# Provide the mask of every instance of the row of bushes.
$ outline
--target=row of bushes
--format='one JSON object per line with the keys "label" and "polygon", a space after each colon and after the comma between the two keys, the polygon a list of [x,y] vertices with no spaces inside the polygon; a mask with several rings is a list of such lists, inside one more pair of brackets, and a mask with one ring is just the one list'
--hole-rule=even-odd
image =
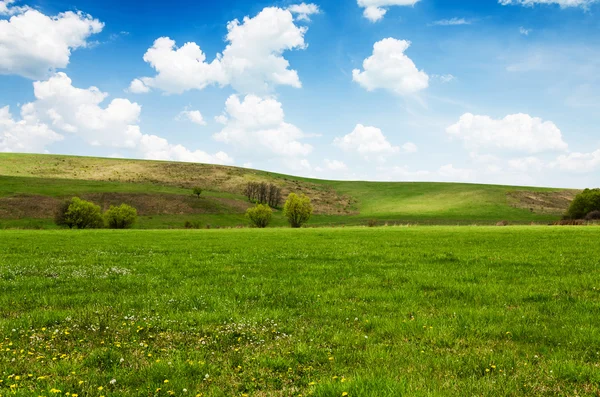
{"label": "row of bushes", "polygon": [[137,210],[126,204],[122,204],[119,206],[111,206],[103,215],[100,206],[88,201],[76,197],[66,201],[60,206],[55,215],[55,223],[59,226],[80,229],[87,229],[107,227],[113,229],[126,229],[131,227],[137,221]]}
{"label": "row of bushes", "polygon": [[[309,221],[313,212],[313,207],[310,198],[303,194],[299,196],[294,193],[290,193],[285,203],[283,212],[289,223],[292,228],[299,228]],[[256,206],[247,210],[246,216],[254,227],[263,228],[267,227],[271,222],[273,210],[271,208],[268,204],[257,204]]]}
{"label": "row of bushes", "polygon": [[573,220],[584,219],[588,221],[600,220],[600,189],[596,188],[597,189],[585,189],[582,193],[578,194],[572,202],[565,216],[565,219]]}

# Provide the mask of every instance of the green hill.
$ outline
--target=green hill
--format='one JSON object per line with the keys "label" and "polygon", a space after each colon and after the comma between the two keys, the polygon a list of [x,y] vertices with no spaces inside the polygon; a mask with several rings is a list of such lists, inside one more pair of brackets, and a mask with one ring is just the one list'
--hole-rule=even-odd
{"label": "green hill", "polygon": [[[271,182],[280,186],[285,194],[293,191],[308,194],[315,205],[315,215],[311,221],[311,225],[350,225],[365,224],[370,219],[393,224],[493,224],[502,220],[521,224],[533,222],[546,223],[558,219],[564,212],[577,191],[561,189],[450,183],[427,183],[332,181],[304,178],[242,168],[202,164],[47,155],[17,154],[1,153],[0,158],[0,227],[51,228],[54,211],[62,200],[76,195],[95,202],[105,208],[112,204],[127,203],[136,206],[140,215],[139,228],[181,228],[186,220],[214,227],[230,227],[247,224],[243,214],[250,205],[242,193],[247,183],[251,181]],[[274,217],[274,226],[284,226],[286,221],[278,210]],[[204,189],[201,199],[192,195],[190,189],[198,185]]]}

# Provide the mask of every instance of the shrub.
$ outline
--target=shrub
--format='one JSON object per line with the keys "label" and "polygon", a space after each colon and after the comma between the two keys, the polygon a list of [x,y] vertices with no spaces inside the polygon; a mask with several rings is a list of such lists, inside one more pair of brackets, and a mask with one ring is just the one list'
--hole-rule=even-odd
{"label": "shrub", "polygon": [[106,222],[107,226],[112,229],[125,229],[130,228],[136,222],[137,218],[137,210],[133,207],[126,204],[122,204],[119,206],[112,206],[106,211],[104,215]]}
{"label": "shrub", "polygon": [[101,211],[100,206],[94,204],[94,203],[83,200],[75,196],[70,202],[67,210],[64,215],[64,225],[71,225],[70,227],[76,227],[77,229],[94,228],[103,228],[104,220]]}
{"label": "shrub", "polygon": [[505,220],[499,222],[495,225],[498,226],[508,226],[509,224],[509,222]]}
{"label": "shrub", "polygon": [[294,193],[290,193],[284,205],[284,214],[287,218],[292,228],[299,228],[309,220],[313,212],[313,207],[310,198],[303,194],[300,196]]}
{"label": "shrub", "polygon": [[576,220],[562,220],[555,222],[554,221],[554,225],[563,226],[583,226],[586,224],[584,220],[578,219]]}
{"label": "shrub", "polygon": [[589,221],[600,220],[600,211],[598,210],[594,210],[596,211],[592,211],[586,215],[585,220]]}
{"label": "shrub", "polygon": [[[378,221],[375,219],[371,219],[367,221],[367,226],[370,227],[376,227],[378,225]],[[387,227],[387,224],[386,225]]]}
{"label": "shrub", "polygon": [[188,229],[200,229],[201,227],[201,225],[199,221],[186,221],[184,225],[185,228]]}
{"label": "shrub", "polygon": [[66,226],[71,229],[74,225],[71,219],[67,218],[67,213],[70,206],[73,200],[65,200],[58,208],[55,214],[54,220],[56,225],[61,226]]}
{"label": "shrub", "polygon": [[268,226],[271,220],[272,216],[272,209],[267,205],[259,204],[252,208],[249,208],[246,212],[246,216],[250,221],[253,226],[260,228],[264,228]]}
{"label": "shrub", "polygon": [[194,187],[193,190],[193,194],[197,196],[199,198],[202,193],[202,189],[199,187]]}
{"label": "shrub", "polygon": [[567,217],[571,219],[582,219],[591,212],[596,211],[600,211],[600,189],[585,189],[583,192],[577,195],[571,204],[567,213]]}

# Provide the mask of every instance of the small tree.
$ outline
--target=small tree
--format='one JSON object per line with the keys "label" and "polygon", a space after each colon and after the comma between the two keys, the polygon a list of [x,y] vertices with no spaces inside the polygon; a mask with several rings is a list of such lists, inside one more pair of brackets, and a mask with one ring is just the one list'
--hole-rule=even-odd
{"label": "small tree", "polygon": [[67,213],[70,206],[73,200],[66,200],[61,203],[57,210],[55,214],[54,220],[56,225],[61,226],[66,226],[72,229],[74,225],[71,219],[67,218]]}
{"label": "small tree", "polygon": [[294,193],[290,193],[284,206],[284,214],[287,218],[292,228],[299,228],[309,220],[313,212],[313,207],[310,198],[303,194],[300,196]]}
{"label": "small tree", "polygon": [[567,213],[567,217],[571,219],[582,219],[588,214],[593,211],[600,210],[600,189],[585,189],[583,192],[577,195],[571,204]]}
{"label": "small tree", "polygon": [[100,206],[94,204],[94,203],[83,200],[75,196],[71,201],[65,214],[65,224],[78,229],[93,228],[100,228],[103,226],[104,222],[102,215]]}
{"label": "small tree", "polygon": [[268,226],[271,220],[272,216],[272,209],[267,205],[259,204],[252,208],[249,208],[246,212],[246,216],[250,221],[253,226],[260,228],[264,228]]}
{"label": "small tree", "polygon": [[198,187],[194,187],[193,190],[193,194],[197,196],[199,199],[202,192],[202,188]]}
{"label": "small tree", "polygon": [[112,229],[124,229],[131,228],[137,219],[137,210],[133,207],[126,204],[122,204],[119,206],[112,206],[105,212],[104,216],[107,226]]}

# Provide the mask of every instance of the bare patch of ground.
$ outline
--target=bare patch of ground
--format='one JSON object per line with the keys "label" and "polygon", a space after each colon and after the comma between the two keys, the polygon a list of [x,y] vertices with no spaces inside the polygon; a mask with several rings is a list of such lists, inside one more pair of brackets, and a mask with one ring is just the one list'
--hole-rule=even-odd
{"label": "bare patch of ground", "polygon": [[576,190],[561,190],[559,191],[542,192],[530,191],[516,191],[508,192],[507,195],[508,201],[510,205],[516,208],[528,209],[532,212],[539,213],[543,213],[560,215],[565,213],[568,208],[575,197],[580,191]]}
{"label": "bare patch of ground", "polygon": [[[107,209],[112,205],[128,204],[136,208],[140,216],[153,215],[207,214],[234,213],[244,213],[250,207],[250,203],[238,200],[226,198],[204,197],[198,198],[192,195],[160,194],[98,193],[81,195],[81,198],[99,204],[103,211]],[[0,218],[14,219],[23,218],[51,218],[63,199],[53,197],[34,195],[16,195],[18,196],[4,197],[0,198]]]}

